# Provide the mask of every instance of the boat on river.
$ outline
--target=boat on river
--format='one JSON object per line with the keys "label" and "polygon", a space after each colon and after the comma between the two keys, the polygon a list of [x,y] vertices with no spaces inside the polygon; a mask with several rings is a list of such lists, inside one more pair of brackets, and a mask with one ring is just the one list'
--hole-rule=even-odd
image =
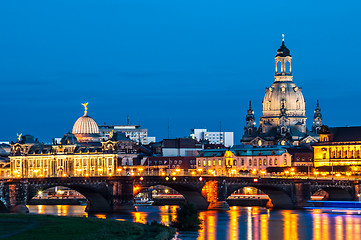
{"label": "boat on river", "polygon": [[137,206],[151,206],[154,202],[154,201],[147,198],[143,198],[139,197],[138,198],[134,198],[134,205]]}
{"label": "boat on river", "polygon": [[307,206],[303,208],[308,209],[319,209],[323,211],[323,212],[338,213],[340,212],[344,213],[357,214],[361,214],[361,202],[359,201],[307,201]]}

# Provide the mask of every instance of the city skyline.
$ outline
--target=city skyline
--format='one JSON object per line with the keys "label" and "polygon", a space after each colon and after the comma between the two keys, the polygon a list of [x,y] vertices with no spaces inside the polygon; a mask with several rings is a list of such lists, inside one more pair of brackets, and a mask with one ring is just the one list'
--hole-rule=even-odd
{"label": "city skyline", "polygon": [[[357,6],[315,3],[311,10],[306,3],[283,6],[291,15],[284,20],[281,13],[277,14],[279,5],[264,3],[258,14],[252,15],[246,11],[257,7],[249,3],[236,3],[219,5],[212,2],[206,5],[192,5],[190,1],[179,4],[154,1],[143,7],[136,3],[112,2],[106,4],[77,2],[73,3],[69,1],[58,6],[54,3],[39,2],[33,5],[5,3],[0,15],[1,22],[6,23],[0,42],[0,79],[2,85],[1,104],[3,115],[1,140],[16,140],[16,133],[32,134],[41,141],[49,141],[70,131],[76,119],[82,115],[81,102],[89,102],[89,114],[99,124],[120,124],[125,122],[128,114],[132,123],[140,124],[149,130],[149,135],[154,136],[158,139],[167,138],[169,121],[171,138],[189,136],[191,128],[205,128],[217,132],[220,120],[222,123],[222,131],[235,131],[235,144],[239,143],[244,128],[248,100],[252,101],[257,121],[262,115],[261,104],[265,87],[272,85],[274,72],[274,56],[281,43],[281,34],[285,34],[286,45],[290,48],[293,59],[294,82],[303,89],[306,104],[307,128],[312,125],[313,111],[319,98],[325,125],[333,126],[359,125],[357,108],[358,90],[361,86],[357,72],[361,50],[358,44],[361,39],[357,24]],[[60,8],[52,11],[55,6]]]}

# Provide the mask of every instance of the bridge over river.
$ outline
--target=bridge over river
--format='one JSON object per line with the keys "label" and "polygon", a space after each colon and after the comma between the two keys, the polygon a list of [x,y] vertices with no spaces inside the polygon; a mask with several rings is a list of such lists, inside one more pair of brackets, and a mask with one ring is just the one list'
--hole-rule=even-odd
{"label": "bridge over river", "polygon": [[158,185],[162,185],[173,189],[183,195],[186,201],[193,203],[201,210],[212,209],[228,209],[229,207],[226,200],[232,193],[244,187],[253,187],[258,189],[268,195],[271,200],[273,208],[286,209],[302,208],[310,198],[316,191],[323,190],[327,192],[329,196],[329,200],[356,200],[359,193],[359,180],[341,179],[289,178],[242,176],[237,177],[215,176],[109,176],[105,177],[63,177],[35,178],[24,178],[4,179],[0,181],[0,210],[12,212],[27,212],[27,202],[39,192],[55,186],[63,186],[77,191],[86,197],[88,201],[86,212],[108,212],[106,213],[135,211],[133,197],[140,189]]}

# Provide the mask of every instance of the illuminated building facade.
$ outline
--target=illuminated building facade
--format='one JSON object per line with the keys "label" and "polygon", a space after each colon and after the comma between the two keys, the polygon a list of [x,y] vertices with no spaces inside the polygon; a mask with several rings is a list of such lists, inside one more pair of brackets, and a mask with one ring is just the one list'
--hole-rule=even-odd
{"label": "illuminated building facade", "polygon": [[320,130],[320,142],[313,144],[314,152],[314,163],[315,167],[328,166],[361,166],[361,127],[340,127],[328,128],[327,126],[323,126]]}
{"label": "illuminated building facade", "polygon": [[37,177],[57,177],[80,176],[105,176],[121,174],[121,171],[130,171],[131,167],[137,159],[137,153],[135,147],[136,143],[126,138],[120,133],[112,133],[107,141],[100,142],[99,130],[95,121],[87,115],[87,107],[85,103],[85,114],[77,120],[73,128],[73,133],[65,134],[58,144],[47,145],[39,142],[30,135],[18,136],[18,141],[11,144],[10,161],[10,168],[11,176],[16,177],[28,178]]}
{"label": "illuminated building facade", "polygon": [[197,171],[199,171],[210,174],[224,175],[237,174],[246,171],[257,173],[265,170],[269,167],[289,167],[292,165],[291,160],[291,154],[287,152],[287,148],[282,146],[266,147],[262,147],[242,146],[244,147],[233,148],[228,150],[226,149],[221,149],[203,150],[197,157]]}
{"label": "illuminated building facade", "polygon": [[259,128],[257,129],[253,110],[250,102],[246,117],[246,124],[243,137],[241,141],[244,144],[256,146],[277,145],[277,144],[286,145],[298,145],[302,143],[307,143],[316,142],[318,138],[317,132],[322,123],[322,117],[318,103],[315,111],[314,124],[311,132],[306,129],[306,118],[305,101],[302,92],[302,88],[297,87],[293,81],[292,68],[292,58],[290,54],[290,50],[286,47],[283,38],[281,47],[277,50],[277,54],[275,58],[275,70],[274,83],[267,89],[262,103],[263,107],[263,114],[261,118]]}

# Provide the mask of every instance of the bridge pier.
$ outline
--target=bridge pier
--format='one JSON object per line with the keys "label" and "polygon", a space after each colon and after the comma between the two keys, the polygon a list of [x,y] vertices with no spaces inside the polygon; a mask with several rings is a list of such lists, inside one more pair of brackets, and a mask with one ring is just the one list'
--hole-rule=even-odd
{"label": "bridge pier", "polygon": [[9,212],[14,213],[29,213],[29,210],[26,205],[27,201],[27,195],[28,189],[27,182],[21,181],[21,182],[10,184],[8,185],[9,197]]}
{"label": "bridge pier", "polygon": [[209,203],[208,210],[228,210],[230,209],[228,203],[226,202],[227,196],[227,187],[224,179],[216,179],[218,180],[213,180],[209,181],[206,183],[206,187],[209,193],[208,195],[207,193],[207,200]]}
{"label": "bridge pier", "polygon": [[136,210],[134,205],[133,184],[133,179],[128,179],[121,182],[117,181],[113,181],[109,183],[112,187],[112,193],[111,202],[112,212],[114,213],[131,212]]}
{"label": "bridge pier", "polygon": [[294,208],[302,208],[306,206],[308,200],[310,200],[311,196],[311,187],[309,182],[304,182],[302,183],[296,183],[294,184],[295,192],[295,204]]}

